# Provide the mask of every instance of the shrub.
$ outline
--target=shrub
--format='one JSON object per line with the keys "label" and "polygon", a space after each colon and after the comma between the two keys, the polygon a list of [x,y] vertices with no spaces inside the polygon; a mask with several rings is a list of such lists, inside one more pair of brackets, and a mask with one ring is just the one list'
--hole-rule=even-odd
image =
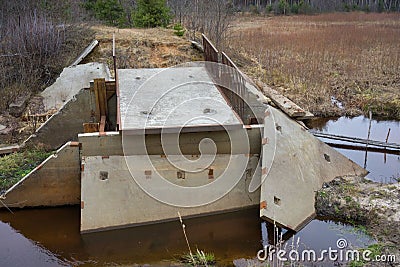
{"label": "shrub", "polygon": [[266,7],[266,11],[267,13],[271,13],[273,10],[273,5],[269,5],[269,3]]}
{"label": "shrub", "polygon": [[182,36],[184,35],[185,31],[185,30],[182,26],[182,25],[178,23],[179,24],[175,24],[173,28],[175,30],[174,34],[181,37]]}
{"label": "shrub", "polygon": [[133,13],[133,17],[134,25],[138,27],[165,27],[168,25],[171,18],[170,10],[167,6],[165,0],[138,0],[136,9]]}
{"label": "shrub", "polygon": [[86,9],[92,11],[95,17],[103,21],[112,26],[117,26],[121,27],[126,26],[127,22],[126,18],[126,14],[122,6],[118,0],[90,0],[84,4]]}

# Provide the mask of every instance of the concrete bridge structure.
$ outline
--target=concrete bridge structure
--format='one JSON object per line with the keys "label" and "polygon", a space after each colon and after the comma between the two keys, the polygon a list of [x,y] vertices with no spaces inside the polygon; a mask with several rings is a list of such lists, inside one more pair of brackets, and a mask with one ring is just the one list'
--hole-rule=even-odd
{"label": "concrete bridge structure", "polygon": [[[168,69],[141,69],[117,70],[116,81],[107,81],[101,76],[76,95],[74,103],[85,106],[83,114],[75,114],[85,118],[81,132],[64,130],[63,137],[69,135],[71,141],[6,192],[1,199],[4,204],[11,208],[81,204],[81,229],[82,233],[176,220],[179,212],[185,217],[200,216],[236,210],[256,205],[260,205],[260,217],[297,232],[314,217],[314,194],[323,184],[339,176],[353,175],[364,176],[366,171],[307,132],[305,127],[295,119],[307,115],[291,101],[278,105],[262,94],[251,81],[234,64],[226,54],[218,52],[204,36],[205,63],[190,63]],[[58,129],[46,128],[46,123],[40,130],[53,131],[56,139]],[[80,118],[62,116],[62,119],[71,120]],[[57,124],[48,123],[49,127],[62,124],[59,120]]]}

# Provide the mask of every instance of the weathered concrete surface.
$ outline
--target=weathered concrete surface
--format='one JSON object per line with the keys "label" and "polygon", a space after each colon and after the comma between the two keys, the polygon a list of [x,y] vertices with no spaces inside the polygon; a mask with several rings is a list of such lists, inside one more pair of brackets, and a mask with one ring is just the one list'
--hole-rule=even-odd
{"label": "weathered concrete surface", "polygon": [[[314,218],[315,214],[314,204],[315,192],[322,187],[324,182],[328,182],[339,176],[346,176],[350,175],[363,176],[367,174],[365,170],[335,150],[311,135],[301,125],[290,119],[282,112],[271,107],[266,114],[264,132],[265,141],[263,147],[263,175],[264,181],[261,187],[260,212],[261,217],[290,229],[297,231]],[[273,160],[272,167],[270,163],[271,157]],[[274,141],[277,146],[274,150]]]}
{"label": "weathered concrete surface", "polygon": [[13,208],[33,207],[42,206],[53,206],[79,204],[80,196],[80,170],[79,143],[69,142],[62,147],[54,154],[49,157],[6,192],[1,198],[2,202],[8,207]]}
{"label": "weathered concrete surface", "polygon": [[[85,157],[83,163],[82,181],[81,212],[81,231],[85,232],[105,230],[113,228],[119,228],[131,225],[154,223],[167,220],[176,220],[178,216],[178,211],[184,216],[198,216],[213,213],[239,209],[259,204],[259,191],[248,193],[247,188],[250,181],[245,173],[233,190],[216,202],[203,206],[192,208],[178,208],[162,203],[151,197],[142,190],[131,176],[124,157],[120,156],[114,156],[106,157],[96,156],[94,157]],[[177,169],[167,166],[166,159],[159,156],[151,156],[155,165],[171,183],[178,184],[184,186],[189,186],[209,183],[209,173],[205,171],[189,174],[183,179],[177,178]],[[137,167],[132,171],[144,174],[147,168],[140,163],[148,156],[136,156],[134,160],[138,162]],[[248,169],[257,170],[257,158],[251,160]],[[214,171],[215,177],[223,170],[224,165],[217,164]],[[230,155],[222,156],[220,160],[223,163]],[[101,173],[107,173],[107,179]]]}
{"label": "weathered concrete surface", "polygon": [[[80,143],[82,144],[81,152],[82,156],[103,156],[124,155],[124,152],[129,154],[128,150],[124,151],[122,144],[123,136],[117,132],[108,132],[104,135],[96,133],[79,134],[78,138]],[[210,138],[215,142],[217,149],[217,154],[230,154],[232,151],[232,145],[230,141],[228,133],[223,131],[211,131],[213,132],[183,133],[179,136],[179,145],[182,152],[184,154],[192,155],[200,153],[199,146],[200,141],[206,138]],[[161,134],[154,134],[143,136],[136,135],[128,136],[132,145],[130,149],[133,155],[159,155],[164,154],[164,149],[170,150],[168,147],[163,147],[161,143]],[[250,147],[249,154],[260,154],[261,146],[261,135],[260,128],[254,128],[250,129],[246,129],[249,139]],[[236,144],[235,149],[238,153],[242,150],[243,153],[247,153],[246,148],[242,148],[240,146],[240,144]],[[167,139],[176,137],[176,134],[165,134],[163,138]],[[146,142],[146,150],[139,149],[139,144],[144,142]],[[237,131],[242,131],[240,130],[231,130],[232,136]],[[165,141],[164,145],[171,145],[171,142]]]}
{"label": "weathered concrete surface", "polygon": [[0,155],[8,154],[14,152],[18,151],[20,148],[21,147],[17,144],[12,144],[14,145],[0,145]]}
{"label": "weathered concrete surface", "polygon": [[67,142],[73,140],[77,140],[78,134],[83,132],[83,123],[92,121],[92,113],[95,108],[94,95],[89,89],[80,89],[78,93],[63,106],[61,110],[54,114],[43,124],[37,129],[35,133],[28,138],[25,142],[25,144],[36,144],[40,143],[51,149],[56,149],[58,148]]}
{"label": "weathered concrete surface", "polygon": [[212,130],[233,127],[240,128],[241,124],[237,117],[213,83],[211,78],[204,67],[177,67],[179,68],[159,69],[130,69],[118,70],[119,87],[120,95],[121,129],[124,131],[135,131],[142,135],[144,129],[178,129],[183,131],[190,128],[195,132],[201,131],[203,126],[207,130]]}
{"label": "weathered concrete surface", "polygon": [[106,80],[110,80],[110,74],[108,68],[105,64],[101,63],[87,63],[89,64],[84,64],[65,68],[59,77],[54,84],[45,89],[41,94],[46,111],[56,108],[58,110],[62,108],[65,103],[74,98],[74,97],[81,89],[89,87],[90,82],[96,78],[105,78]]}

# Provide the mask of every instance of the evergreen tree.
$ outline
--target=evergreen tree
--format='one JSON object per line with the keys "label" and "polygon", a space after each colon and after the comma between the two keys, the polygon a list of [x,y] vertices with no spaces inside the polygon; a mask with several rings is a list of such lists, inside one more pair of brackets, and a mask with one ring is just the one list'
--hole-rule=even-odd
{"label": "evergreen tree", "polygon": [[94,13],[95,17],[106,22],[108,24],[114,26],[126,26],[127,21],[126,20],[126,15],[124,10],[122,6],[118,0],[90,0],[85,3],[85,8],[92,11]]}
{"label": "evergreen tree", "polygon": [[133,19],[135,27],[156,27],[160,26],[164,27],[168,25],[171,17],[170,9],[167,6],[165,0],[138,0],[136,9],[133,13]]}

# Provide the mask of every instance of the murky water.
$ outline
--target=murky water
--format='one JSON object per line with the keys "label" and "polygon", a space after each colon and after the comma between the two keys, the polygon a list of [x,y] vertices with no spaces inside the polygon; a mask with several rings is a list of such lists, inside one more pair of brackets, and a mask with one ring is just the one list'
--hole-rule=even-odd
{"label": "murky water", "polygon": [[[369,124],[369,119],[362,116],[351,118],[342,117],[337,119],[320,119],[312,121],[308,123],[309,127],[324,133],[328,133],[332,134],[363,138],[367,139]],[[400,155],[395,153],[381,153],[368,151],[367,155],[366,168],[370,173],[366,177],[376,182],[391,183],[398,182],[394,179],[400,178]],[[391,129],[388,142],[395,143],[400,143],[400,121],[384,121],[372,120],[371,127],[370,140],[386,141],[387,134],[390,128]],[[340,152],[364,168],[366,154],[365,150],[359,150],[335,148]],[[345,144],[344,142],[321,139],[325,141]]]}
{"label": "murky water", "polygon": [[[80,213],[79,207],[65,207],[63,208],[33,209],[16,211],[12,214],[6,211],[0,211],[0,266],[74,266],[78,265],[87,266],[116,266],[138,264],[167,265],[188,251],[179,221],[131,228],[127,229],[83,235],[79,235]],[[255,258],[258,251],[263,247],[266,237],[265,223],[260,222],[258,208],[251,208],[243,211],[185,220],[187,234],[193,251],[198,248],[207,252],[213,252],[218,260],[218,266],[232,266],[233,260],[241,258]],[[294,237],[300,237],[301,243],[304,247],[313,248],[318,250],[334,246],[339,237],[344,236],[352,243],[361,246],[372,241],[359,233],[353,232],[351,227],[332,222],[315,220]]]}
{"label": "murky water", "polygon": [[[12,214],[4,210],[0,211],[0,266],[122,266],[138,264],[147,264],[159,266],[167,266],[188,251],[179,221],[130,228],[126,229],[81,235],[79,231],[80,221],[80,207],[64,207],[59,208],[18,210]],[[219,266],[233,266],[233,261],[241,258],[254,259],[257,253],[268,241],[266,223],[259,220],[259,208],[254,208],[241,211],[185,220],[186,230],[193,251],[199,249],[215,254]],[[335,248],[338,238],[345,238],[351,247],[364,247],[373,242],[369,237],[349,226],[330,221],[314,220],[301,231],[285,243],[289,245],[300,241],[298,250],[313,249],[317,252],[330,247]],[[400,160],[399,155],[378,153],[368,151],[367,168],[371,173],[367,176],[375,181],[384,182],[392,181],[391,177],[400,176]],[[366,138],[369,121],[362,116],[353,119],[343,118],[332,120],[314,121],[310,126],[323,132]],[[385,140],[388,129],[391,128],[390,142],[400,143],[400,123],[392,121],[374,121],[372,123],[371,140]],[[365,151],[337,149],[363,167],[365,156]],[[333,263],[324,263],[324,266],[333,266]]]}

